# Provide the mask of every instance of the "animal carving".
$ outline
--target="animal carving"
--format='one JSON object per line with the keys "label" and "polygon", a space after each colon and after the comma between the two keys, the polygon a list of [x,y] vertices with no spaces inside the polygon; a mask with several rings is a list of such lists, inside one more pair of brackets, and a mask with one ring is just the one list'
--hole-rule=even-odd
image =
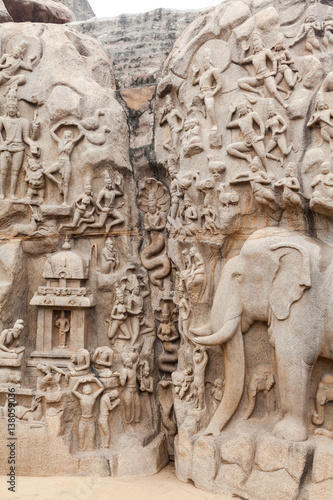
{"label": "animal carving", "polygon": [[297,441],[307,440],[307,414],[311,370],[319,356],[333,359],[333,295],[332,291],[333,269],[333,247],[318,240],[295,232],[280,228],[265,228],[254,233],[244,244],[239,256],[230,259],[223,268],[211,312],[211,321],[201,328],[192,329],[196,343],[209,346],[220,345],[225,359],[225,390],[221,403],[209,423],[206,433],[218,435],[227,424],[235,412],[243,395],[245,375],[245,358],[242,334],[247,332],[254,322],[259,321],[268,324],[268,337],[275,350],[277,370],[277,381],[280,395],[282,419],[275,425],[273,432],[277,437]]}
{"label": "animal carving", "polygon": [[274,393],[271,390],[275,382],[272,367],[267,365],[260,365],[255,368],[255,371],[251,377],[248,388],[248,406],[243,419],[248,419],[251,415],[255,407],[256,400],[256,396],[258,392],[263,391],[266,396],[266,405],[268,411],[273,409],[271,403],[272,397],[268,398]]}
{"label": "animal carving", "polygon": [[163,231],[166,226],[166,213],[170,205],[170,195],[166,188],[159,182],[151,178],[146,180],[145,185],[140,191],[139,196],[139,206],[146,214],[144,220],[144,228],[150,235],[151,242],[141,253],[141,260],[144,267],[151,272],[149,276],[152,284],[163,290],[163,280],[170,274],[171,268],[170,262],[165,252],[165,241]]}

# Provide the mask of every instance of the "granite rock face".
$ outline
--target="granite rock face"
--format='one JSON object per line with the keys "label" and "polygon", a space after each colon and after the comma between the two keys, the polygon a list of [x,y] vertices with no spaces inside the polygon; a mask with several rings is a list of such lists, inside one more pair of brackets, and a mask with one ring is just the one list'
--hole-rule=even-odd
{"label": "granite rock face", "polygon": [[2,0],[9,14],[15,22],[22,22],[26,21],[42,23],[50,23],[63,24],[74,20],[74,17],[71,11],[64,5],[56,1],[50,0]]}
{"label": "granite rock face", "polygon": [[[138,191],[129,156],[129,135],[125,113],[115,97],[115,85],[111,64],[100,43],[67,27],[52,24],[4,23],[1,30],[2,59],[0,96],[1,108],[0,197],[1,225],[0,266],[1,270],[0,301],[1,332],[0,337],[0,433],[4,440],[8,429],[8,415],[15,413],[20,452],[16,462],[23,475],[62,475],[66,474],[121,475],[153,474],[168,462],[165,434],[161,430],[160,415],[155,389],[158,379],[154,353],[155,333],[148,275],[140,260],[140,215],[137,203]],[[0,468],[5,471],[7,461],[6,454],[1,451]],[[169,195],[165,192],[166,207]]]}
{"label": "granite rock face", "polygon": [[330,284],[333,267],[332,226],[332,203],[333,71],[332,52],[333,8],[320,3],[233,0],[199,15],[179,37],[165,63],[156,91],[154,141],[159,177],[169,187],[171,199],[167,220],[167,255],[172,260],[173,300],[179,309],[178,328],[181,337],[177,369],[172,372],[173,404],[179,431],[174,444],[177,475],[184,481],[192,480],[198,487],[231,496],[260,500],[315,498],[319,493],[332,497],[330,468],[322,462],[324,440],[328,457],[332,449],[332,416],[329,402],[333,400],[332,381],[331,288]]}
{"label": "granite rock face", "polygon": [[89,19],[95,16],[94,12],[91,6],[90,5],[88,0],[60,0],[62,4],[69,8],[72,12],[74,14],[74,18],[76,21],[80,21]]}
{"label": "granite rock face", "polygon": [[[0,443],[6,443],[9,416],[17,402],[15,435],[20,439],[21,474],[72,474],[119,475],[152,474],[174,457],[178,477],[208,491],[254,500],[332,498],[332,467],[333,335],[332,331],[333,218],[333,9],[322,3],[260,0],[232,0],[200,14],[159,10],[143,15],[57,26],[45,24],[3,23],[1,33],[0,104],[0,320]],[[6,474],[7,456],[1,452],[1,471]],[[37,458],[27,460],[36,441]]]}
{"label": "granite rock face", "polygon": [[12,17],[9,14],[7,10],[3,1],[4,0],[0,0],[0,23],[13,21]]}
{"label": "granite rock face", "polygon": [[146,13],[129,15],[125,14],[114,18],[96,19],[80,23],[73,23],[72,27],[81,32],[99,40],[103,45],[113,64],[117,89],[122,90],[126,88],[139,87],[156,84],[157,80],[161,73],[162,67],[175,42],[184,30],[197,16],[200,11],[178,11],[166,9],[157,9]]}

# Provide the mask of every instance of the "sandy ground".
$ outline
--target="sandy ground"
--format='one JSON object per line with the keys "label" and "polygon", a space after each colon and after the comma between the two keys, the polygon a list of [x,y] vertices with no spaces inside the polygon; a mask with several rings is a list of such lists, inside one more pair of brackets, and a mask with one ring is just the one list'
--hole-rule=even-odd
{"label": "sandy ground", "polygon": [[7,478],[0,476],[0,500],[7,500],[230,500],[225,497],[199,490],[192,485],[183,483],[175,477],[173,466],[169,465],[156,475],[148,477],[118,478],[111,478],[75,477],[77,476],[39,478],[33,477],[18,477],[16,481],[16,493],[8,491],[6,483]]}

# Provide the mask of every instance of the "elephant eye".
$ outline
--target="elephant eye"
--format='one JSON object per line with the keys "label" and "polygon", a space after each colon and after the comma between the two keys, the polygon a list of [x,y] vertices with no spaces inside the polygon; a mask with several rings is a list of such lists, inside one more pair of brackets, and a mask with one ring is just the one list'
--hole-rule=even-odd
{"label": "elephant eye", "polygon": [[241,275],[241,273],[239,272],[234,272],[232,275],[233,278],[239,278]]}

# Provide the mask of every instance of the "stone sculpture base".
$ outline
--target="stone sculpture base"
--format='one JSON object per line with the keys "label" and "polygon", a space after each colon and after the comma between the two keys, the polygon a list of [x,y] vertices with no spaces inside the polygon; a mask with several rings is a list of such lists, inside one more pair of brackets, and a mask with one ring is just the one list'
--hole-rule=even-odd
{"label": "stone sculpture base", "polygon": [[[163,433],[158,434],[150,443],[144,446],[141,439],[134,435],[123,435],[116,446],[112,446],[112,451],[78,452],[71,454],[70,450],[71,436],[65,431],[63,435],[58,435],[63,432],[60,414],[46,417],[45,422],[16,422],[16,447],[18,451],[16,458],[16,470],[23,476],[89,475],[90,476],[120,476],[151,475],[156,473],[164,467],[169,461],[167,452],[165,436]],[[6,448],[8,435],[8,424],[6,419],[0,419],[0,439],[2,444],[0,454],[0,469],[4,472],[8,467],[7,463],[9,452]],[[34,450],[32,456],[30,450]]]}
{"label": "stone sculpture base", "polygon": [[220,437],[205,436],[201,433],[191,436],[194,422],[187,418],[175,440],[175,455],[176,475],[184,482],[193,481],[196,487],[227,496],[255,500],[306,500],[312,500],[333,498],[333,443],[322,437],[312,437],[304,442],[293,442],[276,438],[270,433],[263,432],[262,423],[244,423],[232,431],[223,432]]}

